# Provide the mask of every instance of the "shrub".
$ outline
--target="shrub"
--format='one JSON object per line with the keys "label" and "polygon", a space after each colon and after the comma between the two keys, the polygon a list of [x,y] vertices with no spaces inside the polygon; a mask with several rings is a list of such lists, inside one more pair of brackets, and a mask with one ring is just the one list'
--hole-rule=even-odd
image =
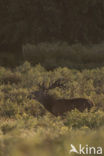
{"label": "shrub", "polygon": [[104,112],[100,111],[93,113],[95,112],[86,112],[86,111],[83,113],[80,112],[76,110],[68,113],[67,112],[65,123],[65,125],[70,126],[72,126],[74,128],[82,128],[80,127],[86,126],[90,128],[91,129],[96,128],[100,128],[98,127],[104,126]]}
{"label": "shrub", "polygon": [[21,82],[21,75],[18,73],[14,73],[8,72],[4,74],[3,73],[1,80],[2,83],[5,84],[14,84],[12,83],[17,84]]}
{"label": "shrub", "polygon": [[62,67],[66,66],[70,68],[84,69],[87,68],[93,68],[95,67],[104,65],[103,61],[104,57],[103,48],[104,50],[104,43],[88,46],[86,44],[86,46],[79,43],[71,45],[67,44],[69,43],[64,42],[62,43],[58,42],[56,43],[40,43],[36,45],[26,44],[24,47],[24,60],[28,60],[30,62],[34,65],[41,63],[41,65],[45,67],[47,69],[53,69],[60,66]]}
{"label": "shrub", "polygon": [[35,117],[37,117],[45,115],[47,111],[45,109],[43,106],[44,105],[42,105],[38,102],[34,100],[29,100],[25,103],[24,110],[26,113],[27,114],[31,115]]}
{"label": "shrub", "polygon": [[16,114],[19,114],[19,109],[18,104],[13,102],[8,99],[9,100],[7,100],[0,105],[0,116],[7,117],[15,117]]}

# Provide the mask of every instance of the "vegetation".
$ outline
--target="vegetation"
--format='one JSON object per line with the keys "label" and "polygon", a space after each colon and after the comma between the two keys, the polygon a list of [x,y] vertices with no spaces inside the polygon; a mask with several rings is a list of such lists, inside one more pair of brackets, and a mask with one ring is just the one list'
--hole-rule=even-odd
{"label": "vegetation", "polygon": [[33,65],[39,64],[39,63],[44,67],[49,70],[52,70],[59,67],[67,67],[73,69],[73,68],[81,70],[86,68],[89,69],[104,66],[104,61],[103,63],[104,57],[104,42],[98,44],[94,44],[84,45],[80,43],[73,44],[71,45],[66,42],[55,42],[51,43],[47,42],[41,42],[43,43],[33,44],[27,44],[23,45],[23,49],[19,59],[19,56],[15,56],[15,50],[14,53],[9,54],[3,51],[0,51],[0,65],[7,67],[16,67],[18,63],[19,64],[23,64],[21,63],[27,60]]}
{"label": "vegetation", "polygon": [[[43,156],[77,156],[78,154],[74,153],[70,153],[70,144],[74,144],[77,148],[79,144],[97,147],[98,145],[104,149],[104,68],[104,1],[100,0],[45,0],[0,0],[0,156],[36,156],[34,155]],[[39,86],[44,85],[46,89],[60,79],[61,79],[62,87],[55,87],[48,90],[48,95],[61,99],[69,99],[78,97],[90,99],[95,104],[89,113],[86,109],[82,114],[76,109],[70,112],[66,112],[63,116],[56,117],[45,109],[43,105],[37,100],[32,98],[32,92],[39,91]]]}
{"label": "vegetation", "polygon": [[86,68],[89,69],[104,66],[104,42],[98,44],[84,45],[79,43],[71,45],[70,45],[66,42],[62,42],[52,43],[46,42],[48,43],[40,43],[36,45],[27,44],[23,46],[23,56],[24,60],[26,60],[32,63],[32,65],[35,65],[39,63],[47,69],[53,69],[59,67],[66,67],[73,68],[81,70]]}
{"label": "vegetation", "polygon": [[[61,67],[57,68],[52,71],[48,71],[43,67],[39,64],[35,66],[31,66],[29,62],[25,62],[23,65],[19,66],[12,70],[0,67],[0,156],[19,156],[38,155],[49,156],[53,155],[58,156],[58,155],[63,156],[72,156],[73,154],[69,152],[70,150],[70,144],[76,145],[76,148],[80,143],[84,146],[87,144],[95,147],[100,146],[104,149],[103,139],[104,141],[104,133],[103,135],[104,127],[104,67],[92,69],[86,69],[81,71],[65,67]],[[73,110],[72,112],[68,112],[62,117],[55,117],[43,107],[43,105],[34,99],[28,98],[33,91],[39,90],[39,86],[44,82],[45,87],[48,88],[51,82],[51,84],[58,80],[60,78],[62,78],[64,86],[61,88],[57,87],[49,90],[48,94],[55,96],[56,98],[60,98],[69,99],[73,97],[82,97],[87,98],[94,102],[94,106],[90,112],[85,111],[82,113],[77,110]]]}
{"label": "vegetation", "polygon": [[48,41],[66,41],[70,43],[74,43],[78,41],[80,42],[89,43],[97,43],[100,41],[104,40],[104,24],[103,20],[104,16],[104,3],[102,0],[96,1],[98,0],[85,0],[87,1],[79,0],[80,1],[74,0],[75,1],[71,0],[70,1],[64,0],[48,0],[50,1],[44,0],[45,1],[37,0],[29,0],[25,1],[25,0],[21,1],[21,0],[16,1],[8,0],[5,1],[1,0],[0,3],[0,13],[1,17],[0,21],[0,43],[2,39],[2,44],[0,45],[7,45],[6,48],[11,46],[16,50],[15,46],[21,45],[24,43],[34,43]]}

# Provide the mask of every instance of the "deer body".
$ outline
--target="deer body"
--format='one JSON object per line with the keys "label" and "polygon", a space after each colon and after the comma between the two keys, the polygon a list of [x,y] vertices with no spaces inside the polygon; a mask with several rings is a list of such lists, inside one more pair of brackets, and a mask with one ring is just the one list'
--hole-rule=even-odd
{"label": "deer body", "polygon": [[73,109],[77,109],[81,112],[82,112],[86,109],[88,109],[88,112],[93,106],[93,102],[88,99],[83,98],[79,98],[65,99],[56,99],[56,98],[46,94],[38,92],[33,93],[36,95],[35,99],[37,100],[42,104],[43,104],[46,109],[50,112],[56,116],[61,115],[63,115],[65,112],[75,110]]}
{"label": "deer body", "polygon": [[73,111],[71,110],[77,109],[81,112],[82,112],[86,109],[88,109],[88,111],[92,108],[93,104],[90,100],[82,98],[75,98],[71,99],[61,99],[63,100],[59,99],[55,101],[54,102],[51,108],[51,112],[56,116],[61,115],[66,112],[69,111]]}

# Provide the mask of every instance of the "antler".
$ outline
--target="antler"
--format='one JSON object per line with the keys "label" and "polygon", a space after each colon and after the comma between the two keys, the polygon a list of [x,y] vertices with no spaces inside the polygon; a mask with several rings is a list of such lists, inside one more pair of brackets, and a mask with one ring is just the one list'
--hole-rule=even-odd
{"label": "antler", "polygon": [[45,83],[43,82],[41,83],[38,84],[38,85],[40,89],[45,90],[46,90]]}
{"label": "antler", "polygon": [[44,81],[43,80],[42,84],[40,83],[38,84],[39,88],[43,90],[43,91],[55,88],[57,87],[62,88],[66,88],[65,83],[65,82],[64,78],[60,78],[58,79],[53,82],[52,81],[50,82],[48,87],[46,87],[46,85]]}
{"label": "antler", "polygon": [[50,84],[48,89],[52,89],[57,87],[62,88],[66,87],[65,86],[64,78],[61,78],[57,79],[54,83],[50,83]]}

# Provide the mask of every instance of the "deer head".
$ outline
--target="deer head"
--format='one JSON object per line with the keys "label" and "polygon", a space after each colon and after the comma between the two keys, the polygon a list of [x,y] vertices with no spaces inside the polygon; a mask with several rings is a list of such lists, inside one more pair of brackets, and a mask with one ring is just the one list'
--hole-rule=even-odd
{"label": "deer head", "polygon": [[64,88],[65,88],[65,84],[62,78],[60,78],[54,82],[49,83],[49,85],[47,88],[44,82],[42,84],[38,84],[38,89],[39,87],[38,91],[35,91],[31,92],[31,97],[30,95],[31,98],[35,96],[35,98],[39,100],[40,101],[44,98],[42,97],[46,98],[49,97],[48,92],[49,90],[57,87]]}
{"label": "deer head", "polygon": [[54,98],[54,97],[49,95],[48,92],[49,90],[57,87],[63,88],[64,87],[65,89],[65,85],[62,78],[59,79],[52,83],[50,83],[48,89],[46,86],[44,82],[42,84],[38,84],[39,89],[40,90],[31,92],[30,96],[28,97],[31,98],[38,100],[41,104],[42,104],[46,107],[45,108],[49,110],[49,112],[51,108],[50,108],[52,104],[51,104]]}

